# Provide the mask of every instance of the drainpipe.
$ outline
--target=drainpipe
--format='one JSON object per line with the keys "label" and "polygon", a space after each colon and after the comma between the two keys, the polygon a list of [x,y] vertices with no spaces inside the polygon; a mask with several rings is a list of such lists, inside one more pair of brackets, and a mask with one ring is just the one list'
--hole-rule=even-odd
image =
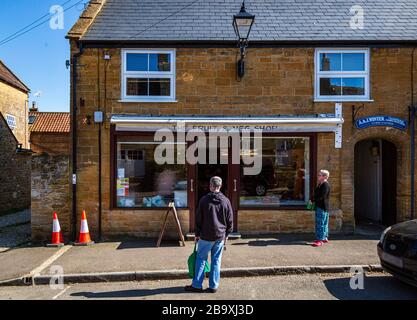
{"label": "drainpipe", "polygon": [[410,216],[413,220],[415,216],[415,207],[414,203],[415,199],[415,186],[414,188],[415,180],[415,140],[415,124],[416,108],[414,104],[414,53],[416,48],[413,48],[412,52],[411,63],[411,95],[410,118],[410,124],[411,130],[410,134],[411,138],[410,152],[411,170],[411,193],[410,202],[411,200],[410,209],[411,213]]}
{"label": "drainpipe", "polygon": [[73,218],[72,227],[73,231],[72,234],[73,240],[76,241],[77,211],[77,186],[76,188],[77,180],[77,66],[78,58],[82,55],[83,51],[82,43],[78,43],[79,48],[79,52],[73,55],[72,60],[73,73],[72,76],[72,102],[73,106],[72,119],[72,220]]}

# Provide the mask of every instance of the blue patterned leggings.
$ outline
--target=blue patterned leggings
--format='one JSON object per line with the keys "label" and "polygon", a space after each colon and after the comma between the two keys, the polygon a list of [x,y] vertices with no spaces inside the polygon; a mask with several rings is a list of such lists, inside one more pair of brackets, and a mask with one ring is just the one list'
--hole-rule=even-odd
{"label": "blue patterned leggings", "polygon": [[328,235],[329,213],[319,208],[316,208],[315,215],[315,224],[316,236],[316,240],[324,240],[329,237],[328,236]]}

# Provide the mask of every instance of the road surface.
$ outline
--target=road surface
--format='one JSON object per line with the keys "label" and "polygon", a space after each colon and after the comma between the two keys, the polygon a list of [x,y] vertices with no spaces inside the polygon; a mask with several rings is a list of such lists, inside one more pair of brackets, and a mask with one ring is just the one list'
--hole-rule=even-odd
{"label": "road surface", "polygon": [[375,273],[364,276],[364,289],[352,290],[350,286],[351,280],[351,274],[330,274],[324,275],[314,274],[242,278],[225,278],[221,280],[221,288],[216,294],[206,293],[186,293],[182,290],[184,285],[189,284],[188,280],[174,280],[108,283],[71,284],[59,289],[53,289],[48,286],[10,287],[0,287],[0,299],[47,299],[51,300],[70,299],[100,300],[105,299],[135,299],[148,300],[152,299],[167,300],[206,299],[234,299],[251,300],[255,299],[280,300],[294,299],[298,300],[311,299],[342,300],[357,299],[361,300],[384,299],[407,299],[417,300],[417,288],[402,283],[391,276],[383,273]]}

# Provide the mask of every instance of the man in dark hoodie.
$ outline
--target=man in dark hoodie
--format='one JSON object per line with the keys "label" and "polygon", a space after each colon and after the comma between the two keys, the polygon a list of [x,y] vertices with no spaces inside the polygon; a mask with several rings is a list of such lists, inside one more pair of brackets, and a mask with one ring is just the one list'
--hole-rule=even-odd
{"label": "man in dark hoodie", "polygon": [[212,293],[216,292],[219,287],[221,259],[225,241],[228,236],[233,230],[233,210],[229,199],[220,191],[222,184],[222,178],[215,176],[210,179],[210,192],[200,200],[196,214],[195,225],[195,239],[197,243],[197,253],[195,271],[195,275],[191,286],[186,286],[184,290],[192,292],[201,292],[204,278],[204,270],[208,257],[209,252],[211,252],[211,268],[209,278],[209,286],[208,291]]}

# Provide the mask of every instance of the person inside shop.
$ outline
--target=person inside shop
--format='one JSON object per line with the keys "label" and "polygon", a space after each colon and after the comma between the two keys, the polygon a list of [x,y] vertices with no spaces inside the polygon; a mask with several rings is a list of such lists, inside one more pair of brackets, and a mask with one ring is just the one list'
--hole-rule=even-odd
{"label": "person inside shop", "polygon": [[315,223],[316,241],[311,245],[315,247],[319,247],[328,242],[329,224],[329,207],[330,185],[328,181],[330,175],[328,170],[320,170],[318,174],[318,185],[314,192],[315,218]]}
{"label": "person inside shop", "polygon": [[202,292],[203,282],[205,275],[205,266],[208,259],[208,254],[211,253],[211,265],[209,277],[209,285],[208,292],[213,293],[217,291],[219,286],[221,261],[224,244],[228,236],[233,231],[233,211],[230,200],[220,191],[222,186],[222,178],[215,176],[210,179],[210,192],[201,199],[196,212],[195,223],[195,240],[197,243],[197,254],[195,268],[195,275],[191,285],[185,287],[185,291],[194,292]]}

